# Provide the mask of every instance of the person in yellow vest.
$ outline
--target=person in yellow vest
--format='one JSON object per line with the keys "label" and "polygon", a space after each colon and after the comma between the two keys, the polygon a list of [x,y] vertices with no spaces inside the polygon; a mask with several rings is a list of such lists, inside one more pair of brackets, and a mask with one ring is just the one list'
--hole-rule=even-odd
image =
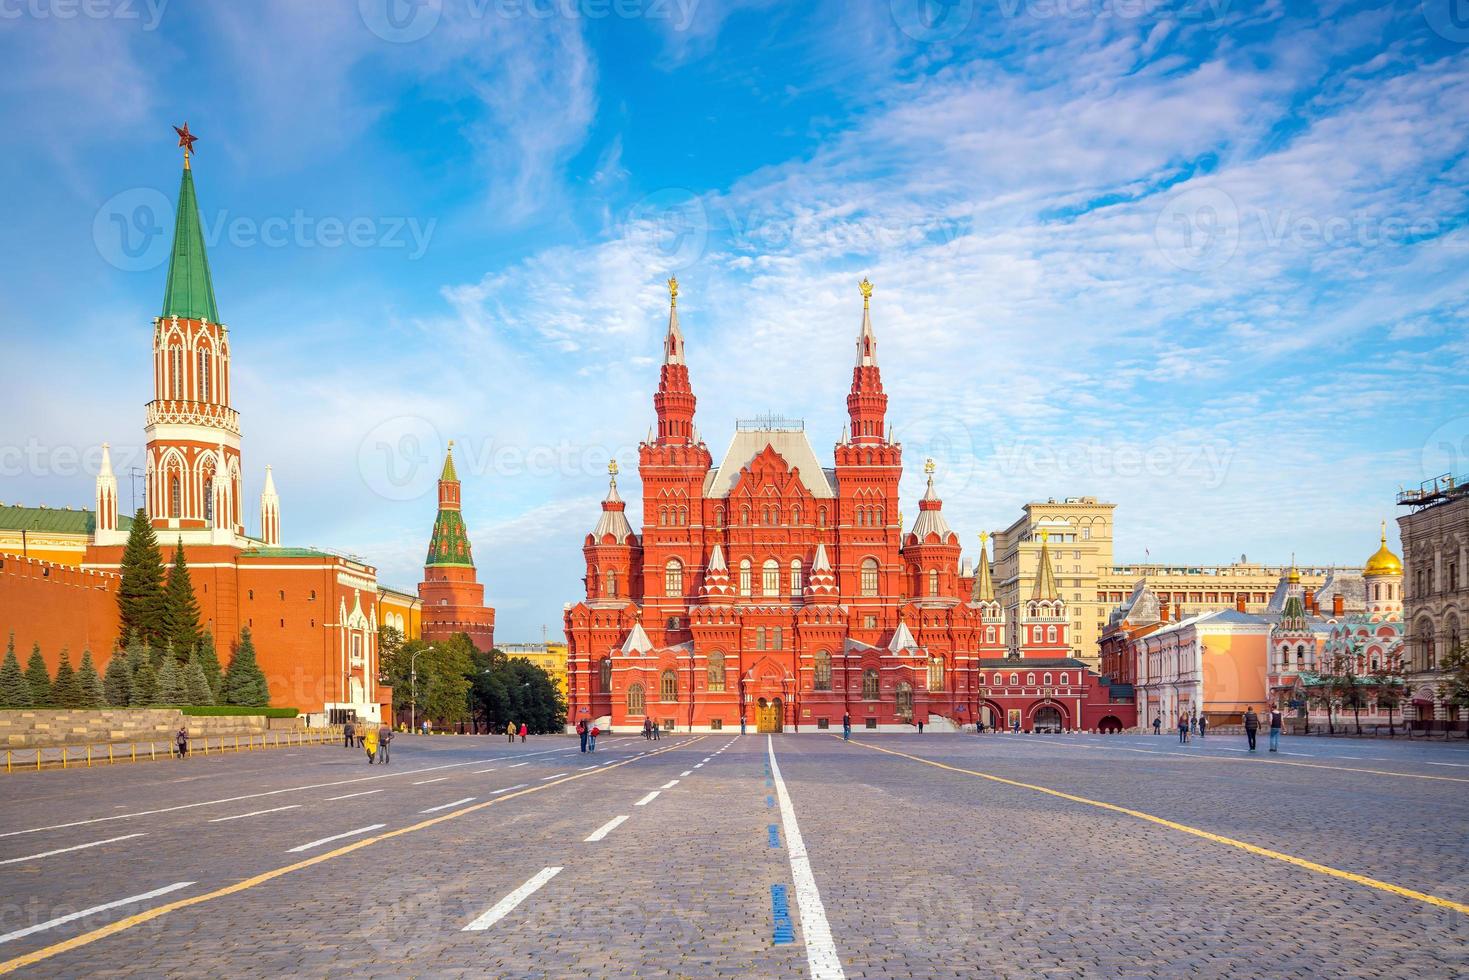
{"label": "person in yellow vest", "polygon": [[376,729],[368,726],[365,733],[362,737],[362,745],[366,752],[369,764],[374,764],[378,746],[378,733]]}

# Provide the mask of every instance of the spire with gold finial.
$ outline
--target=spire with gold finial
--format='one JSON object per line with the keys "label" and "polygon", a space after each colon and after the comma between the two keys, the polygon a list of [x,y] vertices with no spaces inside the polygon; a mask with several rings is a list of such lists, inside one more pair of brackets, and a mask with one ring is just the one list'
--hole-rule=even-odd
{"label": "spire with gold finial", "polygon": [[987,546],[988,534],[980,532],[979,536],[981,543],[981,553],[976,566],[973,586],[971,594],[971,601],[975,603],[986,602],[993,602],[995,598]]}
{"label": "spire with gold finial", "polygon": [[873,367],[877,365],[875,336],[870,317],[870,302],[873,291],[873,284],[865,276],[858,285],[863,299],[864,307],[862,323],[857,343],[857,358],[856,363],[858,367],[869,366]]}
{"label": "spire with gold finial", "polygon": [[618,545],[626,544],[634,533],[625,515],[625,504],[617,490],[616,477],[620,470],[615,458],[609,460],[607,467],[609,478],[609,488],[602,505],[602,514],[593,532],[593,539],[599,543],[604,542],[605,536],[610,534]]}
{"label": "spire with gold finial", "polygon": [[677,313],[677,303],[679,287],[676,276],[668,278],[667,283],[670,300],[670,310],[667,334],[665,340],[665,364],[684,364],[684,340],[682,335]]}
{"label": "spire with gold finial", "polygon": [[429,566],[447,565],[473,567],[471,546],[461,511],[461,487],[453,461],[454,441],[450,439],[438,485],[439,507],[425,564]]}
{"label": "spire with gold finial", "polygon": [[197,138],[189,131],[187,121],[183,127],[173,127],[178,135],[178,145],[184,149],[184,165],[175,213],[175,229],[166,282],[166,288],[161,316],[219,323],[219,315],[210,272],[191,169],[189,161]]}
{"label": "spire with gold finial", "polygon": [[1060,598],[1048,549],[1048,531],[1043,529],[1040,533],[1041,545],[1038,561],[1037,573],[1031,598],[1035,600],[1048,600],[1053,601]]}

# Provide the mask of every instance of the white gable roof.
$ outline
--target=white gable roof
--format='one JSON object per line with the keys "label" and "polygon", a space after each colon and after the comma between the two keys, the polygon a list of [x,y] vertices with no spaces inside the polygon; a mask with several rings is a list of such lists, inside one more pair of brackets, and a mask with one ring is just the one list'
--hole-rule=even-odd
{"label": "white gable roof", "polygon": [[726,497],[738,478],[740,471],[768,446],[781,456],[792,469],[798,470],[801,481],[813,496],[819,498],[833,498],[835,494],[821,465],[803,431],[791,429],[737,430],[717,470],[707,479],[704,491],[706,497]]}

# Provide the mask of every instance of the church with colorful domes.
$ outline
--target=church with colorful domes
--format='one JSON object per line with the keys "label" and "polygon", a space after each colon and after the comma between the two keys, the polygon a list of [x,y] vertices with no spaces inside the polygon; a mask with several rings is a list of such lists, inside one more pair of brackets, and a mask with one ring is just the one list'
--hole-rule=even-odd
{"label": "church with colorful domes", "polygon": [[718,464],[694,423],[696,399],[685,356],[676,280],[670,280],[670,310],[654,407],[657,427],[639,447],[641,511],[635,528],[619,490],[614,462],[600,517],[584,540],[585,598],[566,607],[569,718],[627,730],[650,722],[668,729],[717,730],[747,726],[763,731],[839,728],[845,715],[856,728],[886,729],[926,723],[941,728],[983,722],[990,726],[1064,730],[1131,727],[1134,706],[1068,653],[1069,618],[1043,541],[1042,572],[1013,622],[996,599],[989,558],[984,548],[971,571],[933,485],[933,463],[913,527],[902,528],[899,494],[903,449],[891,436],[871,312],[872,285],[864,280],[845,430],[832,448],[832,466],[822,465],[800,421],[765,417],[739,423]]}

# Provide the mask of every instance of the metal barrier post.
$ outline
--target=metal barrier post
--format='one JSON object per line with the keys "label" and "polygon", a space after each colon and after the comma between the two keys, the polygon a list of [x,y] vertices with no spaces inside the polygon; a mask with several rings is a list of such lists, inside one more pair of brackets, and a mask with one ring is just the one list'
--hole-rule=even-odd
{"label": "metal barrier post", "polygon": [[108,762],[111,766],[114,762],[114,754],[113,747],[109,742],[108,749]]}
{"label": "metal barrier post", "polygon": [[67,748],[63,745],[61,749],[61,767],[66,770],[67,767]]}
{"label": "metal barrier post", "polygon": [[90,744],[86,747],[87,749],[87,766],[88,768],[92,767],[92,747]]}

